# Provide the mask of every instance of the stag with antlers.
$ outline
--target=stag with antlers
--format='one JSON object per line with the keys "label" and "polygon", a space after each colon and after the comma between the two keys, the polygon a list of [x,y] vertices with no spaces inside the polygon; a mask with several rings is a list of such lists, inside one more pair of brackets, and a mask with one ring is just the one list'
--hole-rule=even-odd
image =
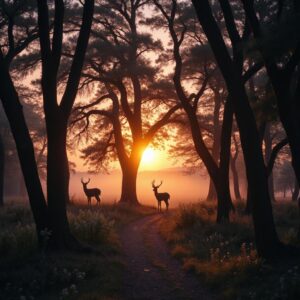
{"label": "stag with antlers", "polygon": [[156,186],[155,184],[155,180],[153,180],[152,183],[153,190],[156,198],[158,202],[158,211],[161,211],[161,203],[162,201],[165,202],[166,206],[166,210],[168,210],[169,204],[170,194],[165,192],[163,193],[158,193],[158,189],[162,184],[163,183],[162,180],[160,184]]}
{"label": "stag with antlers", "polygon": [[101,190],[97,188],[90,188],[92,189],[87,188],[87,184],[91,181],[90,180],[89,178],[87,182],[82,181],[84,180],[82,178],[81,180],[81,184],[82,182],[84,192],[87,197],[88,201],[88,205],[91,205],[91,201],[92,197],[95,197],[97,201],[97,205],[100,205],[100,201],[101,201],[100,197],[101,193]]}

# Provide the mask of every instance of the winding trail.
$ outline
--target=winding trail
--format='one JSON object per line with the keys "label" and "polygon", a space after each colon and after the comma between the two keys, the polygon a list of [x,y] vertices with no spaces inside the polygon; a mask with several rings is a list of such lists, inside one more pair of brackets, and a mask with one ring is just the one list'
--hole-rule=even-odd
{"label": "winding trail", "polygon": [[122,295],[127,300],[206,300],[213,298],[201,285],[198,279],[192,274],[188,274],[183,271],[179,262],[170,255],[166,244],[159,234],[158,226],[160,221],[164,214],[157,214],[145,217],[127,225],[121,232],[121,241],[126,260],[126,271],[124,277],[124,281]]}

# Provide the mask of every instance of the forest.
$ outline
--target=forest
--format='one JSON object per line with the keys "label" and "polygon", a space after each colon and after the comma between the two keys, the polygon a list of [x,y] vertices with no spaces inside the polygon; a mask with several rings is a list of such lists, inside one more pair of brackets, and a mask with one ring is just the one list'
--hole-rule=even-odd
{"label": "forest", "polygon": [[300,299],[300,1],[293,0],[0,0],[0,300],[57,299],[109,300],[234,299]]}

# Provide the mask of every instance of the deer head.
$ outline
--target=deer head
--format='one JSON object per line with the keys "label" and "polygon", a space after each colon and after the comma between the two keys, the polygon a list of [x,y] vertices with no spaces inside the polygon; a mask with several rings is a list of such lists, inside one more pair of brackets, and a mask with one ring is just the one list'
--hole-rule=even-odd
{"label": "deer head", "polygon": [[90,179],[89,177],[87,182],[84,182],[83,178],[81,178],[81,182],[83,186],[83,187],[87,187],[87,185],[90,181]]}
{"label": "deer head", "polygon": [[158,188],[162,185],[163,181],[160,181],[162,182],[158,185],[155,185],[155,180],[153,180],[152,183],[153,191],[156,192],[157,192]]}

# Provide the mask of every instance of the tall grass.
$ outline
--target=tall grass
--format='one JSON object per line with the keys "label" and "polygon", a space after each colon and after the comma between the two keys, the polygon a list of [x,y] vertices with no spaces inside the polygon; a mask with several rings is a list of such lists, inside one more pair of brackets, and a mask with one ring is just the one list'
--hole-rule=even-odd
{"label": "tall grass", "polygon": [[35,227],[29,207],[25,205],[9,205],[0,210],[0,298],[5,300],[16,299],[20,300],[35,299],[113,299],[118,292],[123,265],[119,253],[119,247],[117,231],[123,225],[140,216],[154,212],[149,208],[130,208],[117,205],[94,207],[68,205],[68,214],[71,230],[78,239],[97,248],[98,252],[93,254],[59,253],[50,253],[46,254],[38,251]]}
{"label": "tall grass", "polygon": [[[258,257],[255,247],[252,221],[250,217],[242,214],[243,207],[239,204],[237,213],[232,215],[230,223],[216,224],[216,208],[214,203],[201,202],[203,203],[184,205],[162,222],[161,229],[162,234],[171,246],[172,254],[182,260],[183,266],[187,271],[192,271],[199,275],[207,284],[221,295],[219,299],[300,299],[300,274],[299,270],[300,260],[286,262],[275,265],[268,265]],[[298,243],[296,235],[299,224],[299,217],[297,207],[293,204],[276,203],[274,209],[275,221],[281,240],[290,243]]]}

